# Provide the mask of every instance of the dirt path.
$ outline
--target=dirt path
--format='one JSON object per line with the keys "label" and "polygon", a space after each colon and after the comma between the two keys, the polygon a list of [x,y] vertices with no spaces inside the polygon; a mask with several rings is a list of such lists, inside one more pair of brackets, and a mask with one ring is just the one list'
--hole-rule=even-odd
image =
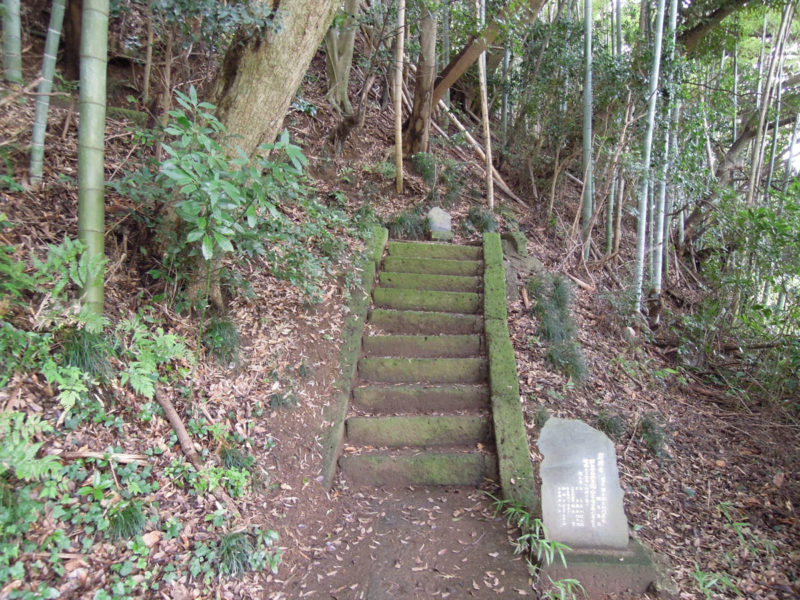
{"label": "dirt path", "polygon": [[464,488],[403,488],[396,490],[343,490],[340,494],[350,496],[349,504],[356,509],[344,516],[351,525],[335,545],[329,545],[327,554],[311,562],[305,572],[297,574],[275,598],[303,598],[371,600],[389,599],[533,597],[532,583],[524,559],[514,555],[509,536],[513,535],[501,517],[495,518],[491,499],[483,491]]}

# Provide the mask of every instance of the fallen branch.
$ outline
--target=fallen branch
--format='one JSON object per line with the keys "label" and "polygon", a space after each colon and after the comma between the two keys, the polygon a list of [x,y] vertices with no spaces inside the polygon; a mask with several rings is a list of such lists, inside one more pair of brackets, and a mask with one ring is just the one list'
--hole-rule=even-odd
{"label": "fallen branch", "polygon": [[[186,429],[181,419],[170,400],[164,395],[162,391],[157,389],[155,394],[155,398],[164,411],[166,417],[176,434],[182,450],[184,454],[195,469],[199,472],[203,470],[203,464]],[[239,511],[232,499],[222,488],[211,491],[219,501],[225,504],[227,508],[236,518],[240,517]]]}
{"label": "fallen branch", "polygon": [[582,288],[590,292],[595,292],[595,287],[581,280],[574,276],[569,273],[565,272],[565,273],[571,280]]}
{"label": "fallen branch", "polygon": [[114,453],[109,453],[93,451],[74,451],[72,452],[58,451],[50,454],[62,460],[73,460],[87,458],[102,460],[107,460],[120,463],[127,464],[135,463],[141,465],[148,465],[147,456],[140,454]]}

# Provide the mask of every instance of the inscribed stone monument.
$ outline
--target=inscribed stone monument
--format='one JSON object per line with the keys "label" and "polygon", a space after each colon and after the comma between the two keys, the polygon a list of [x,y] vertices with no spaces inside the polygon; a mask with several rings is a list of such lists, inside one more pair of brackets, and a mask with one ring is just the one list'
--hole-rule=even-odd
{"label": "inscribed stone monument", "polygon": [[540,470],[542,482],[542,504],[543,520],[549,538],[566,544],[572,548],[601,548],[624,549],[628,546],[628,526],[623,505],[623,493],[620,487],[614,445],[606,435],[579,420],[553,418],[547,421],[539,437],[538,445],[544,457]]}
{"label": "inscribed stone monument", "polygon": [[427,217],[430,229],[432,240],[450,241],[453,237],[451,219],[451,215],[439,207],[434,207],[428,212]]}

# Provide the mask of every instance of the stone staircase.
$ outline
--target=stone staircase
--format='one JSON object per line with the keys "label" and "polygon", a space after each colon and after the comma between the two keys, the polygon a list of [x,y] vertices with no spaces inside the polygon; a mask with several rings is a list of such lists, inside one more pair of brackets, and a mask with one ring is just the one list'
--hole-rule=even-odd
{"label": "stone staircase", "polygon": [[440,243],[390,242],[373,296],[357,369],[357,376],[345,425],[344,450],[338,464],[346,480],[355,484],[394,487],[410,485],[478,485],[486,478],[497,478],[483,314],[483,249],[479,246],[462,246]]}

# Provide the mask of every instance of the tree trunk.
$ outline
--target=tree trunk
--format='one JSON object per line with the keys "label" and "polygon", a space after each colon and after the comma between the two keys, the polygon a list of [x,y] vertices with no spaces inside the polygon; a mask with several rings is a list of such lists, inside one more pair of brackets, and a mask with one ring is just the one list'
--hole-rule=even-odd
{"label": "tree trunk", "polygon": [[645,249],[648,214],[648,192],[650,176],[650,163],[656,111],[657,92],[660,74],[660,66],[664,16],[664,0],[658,0],[658,7],[656,27],[654,38],[653,61],[650,75],[649,100],[647,119],[647,130],[643,148],[643,178],[639,194],[636,258],[634,288],[636,309],[640,309],[642,305],[645,258]]}
{"label": "tree trunk", "polygon": [[[104,256],[105,217],[104,212],[104,163],[107,50],[109,0],[84,0],[82,20],[84,29],[81,39],[80,88],[80,115],[78,149],[78,236],[86,245],[86,256],[91,261]],[[102,314],[104,306],[104,269],[100,269],[94,281],[86,282],[83,292],[85,305],[96,314]]]}
{"label": "tree trunk", "polygon": [[500,11],[492,23],[482,29],[477,36],[473,36],[456,56],[441,73],[436,82],[433,93],[433,104],[437,105],[439,100],[443,98],[444,94],[466,71],[501,33],[501,25],[511,21],[521,15],[527,23],[532,24],[536,19],[540,10],[547,0],[526,0],[520,3],[512,2]]}
{"label": "tree trunk", "polygon": [[398,0],[397,15],[397,32],[395,49],[394,90],[393,88],[395,119],[395,156],[396,178],[396,190],[399,195],[403,192],[403,161],[402,120],[403,68],[405,21],[405,0]]}
{"label": "tree trunk", "polygon": [[589,259],[592,215],[593,211],[594,185],[592,151],[592,48],[592,0],[584,0],[584,63],[583,118],[583,154],[582,163],[584,179],[582,206],[582,229],[583,251],[584,260]]}
{"label": "tree trunk", "polygon": [[281,2],[275,29],[264,36],[248,37],[241,33],[237,34],[225,57],[211,95],[218,108],[218,116],[229,134],[238,136],[236,142],[248,155],[253,154],[259,145],[273,143],[283,126],[284,118],[299,85],[340,4],[334,0],[294,0],[290,2]]}
{"label": "tree trunk", "polygon": [[406,142],[410,156],[419,152],[428,152],[432,104],[432,98],[433,84],[436,71],[436,40],[437,22],[431,10],[422,3],[420,7],[421,12],[420,29],[420,50],[416,76],[413,106],[409,122]]}
{"label": "tree trunk", "polygon": [[[657,189],[656,200],[655,222],[653,226],[655,235],[654,258],[654,268],[652,280],[653,288],[656,295],[660,295],[662,290],[663,268],[663,259],[665,252],[665,242],[669,239],[664,236],[666,217],[666,192],[670,163],[674,151],[673,140],[671,133],[676,107],[666,106],[666,112],[668,116],[666,124],[664,154],[661,158],[661,171]],[[677,0],[670,0],[669,19],[667,34],[669,46],[668,52],[669,68],[666,85],[669,90],[672,80],[672,62],[674,61],[677,19]]]}
{"label": "tree trunk", "polygon": [[4,73],[6,81],[13,83],[22,83],[21,40],[20,5],[19,0],[3,0],[3,6],[4,10],[3,19],[3,59]]}
{"label": "tree trunk", "polygon": [[[494,211],[494,193],[493,174],[492,145],[489,115],[487,86],[486,75],[486,52],[484,51],[479,55],[478,62],[479,79],[481,102],[481,109],[484,137],[486,172],[485,180],[486,188],[487,200],[489,211]],[[483,27],[485,22],[485,0],[476,0],[480,26]]]}
{"label": "tree trunk", "polygon": [[356,27],[356,20],[359,10],[359,0],[345,0],[345,17],[340,25],[331,27],[326,34],[325,38],[326,54],[326,69],[328,81],[327,99],[334,108],[346,116],[352,115],[353,111],[349,97],[348,88],[353,57]]}
{"label": "tree trunk", "polygon": [[32,134],[29,180],[32,185],[37,185],[42,181],[44,146],[52,83],[55,67],[58,47],[65,10],[66,0],[54,0],[52,5],[50,22],[47,35],[42,66],[42,79],[40,83],[36,103],[35,116]]}

